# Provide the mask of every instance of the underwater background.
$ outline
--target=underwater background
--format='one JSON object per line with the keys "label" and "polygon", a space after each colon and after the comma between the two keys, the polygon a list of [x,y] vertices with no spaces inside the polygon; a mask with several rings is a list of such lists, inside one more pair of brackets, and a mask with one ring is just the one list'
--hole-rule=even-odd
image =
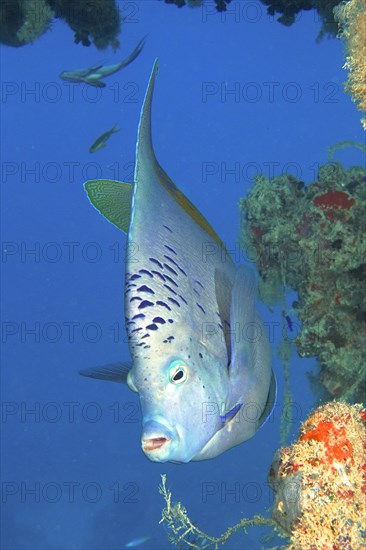
{"label": "underwater background", "polygon": [[[343,89],[345,78],[343,42],[334,38],[315,41],[322,25],[316,11],[301,12],[291,27],[280,25],[259,2],[232,2],[225,13],[217,13],[213,3],[193,9],[169,6],[155,0],[118,2],[123,21],[118,52],[73,44],[73,31],[60,20],[54,20],[51,31],[22,49],[1,45],[1,125],[2,337],[2,447],[1,480],[2,487],[1,550],[118,550],[144,536],[139,547],[154,550],[172,548],[160,521],[164,500],[157,490],[164,472],[174,498],[185,504],[192,520],[206,532],[217,536],[242,518],[268,513],[274,498],[266,478],[275,452],[282,445],[280,427],[284,398],[283,366],[275,350],[283,338],[283,305],[273,309],[260,305],[263,320],[273,326],[273,366],[278,384],[278,401],[272,417],[252,439],[212,460],[180,465],[148,462],[140,448],[141,417],[138,396],[124,386],[80,378],[78,370],[129,359],[123,321],[123,293],[125,236],[91,208],[82,184],[88,179],[109,178],[132,182],[138,119],[153,61],[157,56],[160,65],[153,105],[153,138],[157,157],[167,173],[210,222],[237,261],[253,263],[239,248],[240,228],[239,200],[249,192],[253,177],[261,173],[268,178],[289,173],[308,184],[316,180],[318,167],[328,161],[327,147],[343,140],[364,141],[359,112]],[[296,437],[299,426],[317,401],[306,372],[315,371],[316,359],[303,359],[293,351],[290,372],[293,412],[287,442]],[[104,89],[66,83],[58,78],[61,70],[115,63],[127,56],[145,34],[147,43],[139,57],[124,70],[108,78]],[[251,528],[247,537],[239,531],[226,544],[227,550],[270,548],[284,543],[279,538],[265,539],[270,529]],[[116,124],[120,129],[103,149],[90,156],[88,149],[97,136]],[[364,163],[363,154],[355,148],[335,153],[345,168]],[[296,338],[285,328],[287,338]]]}

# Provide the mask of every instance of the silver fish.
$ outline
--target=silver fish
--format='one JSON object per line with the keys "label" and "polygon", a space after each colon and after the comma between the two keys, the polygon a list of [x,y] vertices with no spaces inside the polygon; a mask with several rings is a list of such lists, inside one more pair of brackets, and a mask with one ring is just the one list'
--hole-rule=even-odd
{"label": "silver fish", "polygon": [[64,80],[76,83],[85,83],[95,87],[104,87],[107,85],[101,79],[111,75],[124,68],[136,59],[143,49],[145,43],[146,37],[142,38],[133,51],[127,58],[116,64],[106,66],[102,65],[98,65],[83,69],[69,70],[65,70],[60,73],[59,77]]}
{"label": "silver fish", "polygon": [[267,418],[274,406],[276,385],[271,366],[269,343],[255,305],[255,279],[251,271],[243,266],[236,268],[223,243],[204,217],[176,186],[158,163],[154,153],[151,132],[151,105],[158,64],[157,59],[154,64],[141,112],[137,143],[134,185],[106,180],[89,181],[85,185],[92,204],[113,223],[128,234],[128,245],[136,253],[127,255],[125,278],[125,304],[126,326],[133,366],[126,364],[107,366],[80,372],[87,376],[127,383],[132,390],[139,393],[143,418],[142,449],[149,459],[159,462],[185,462],[212,458],[252,437]]}

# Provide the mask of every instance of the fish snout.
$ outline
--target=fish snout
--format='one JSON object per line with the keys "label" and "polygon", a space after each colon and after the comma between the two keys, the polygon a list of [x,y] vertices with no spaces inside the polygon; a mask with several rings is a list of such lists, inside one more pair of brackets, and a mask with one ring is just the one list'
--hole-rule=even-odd
{"label": "fish snout", "polygon": [[158,461],[167,460],[170,453],[171,445],[176,438],[175,430],[156,420],[150,420],[144,423],[141,441],[142,448],[145,454],[152,460]]}

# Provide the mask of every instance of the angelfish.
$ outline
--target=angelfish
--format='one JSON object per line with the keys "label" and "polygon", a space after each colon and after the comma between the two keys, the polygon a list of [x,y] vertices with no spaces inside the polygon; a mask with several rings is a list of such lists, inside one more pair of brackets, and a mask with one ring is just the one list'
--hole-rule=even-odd
{"label": "angelfish", "polygon": [[243,266],[237,268],[221,240],[203,216],[176,186],[157,161],[153,148],[151,130],[151,106],[158,65],[155,60],[141,112],[137,140],[134,184],[104,180],[88,181],[85,186],[92,204],[114,224],[127,233],[129,247],[136,252],[127,256],[125,276],[125,307],[126,325],[132,364],[111,365],[80,372],[91,377],[127,383],[131,390],[139,393],[143,418],[141,443],[143,452],[152,461],[181,463],[212,458],[252,437],[267,418],[274,406],[276,385],[271,366],[269,343],[255,305],[255,278],[251,271]]}

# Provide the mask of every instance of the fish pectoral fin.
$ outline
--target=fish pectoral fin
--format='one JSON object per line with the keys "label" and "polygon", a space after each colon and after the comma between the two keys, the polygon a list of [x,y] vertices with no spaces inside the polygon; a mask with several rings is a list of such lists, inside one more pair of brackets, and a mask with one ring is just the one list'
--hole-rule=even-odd
{"label": "fish pectoral fin", "polygon": [[231,296],[230,311],[230,320],[231,348],[232,352],[230,370],[230,374],[236,374],[244,368],[247,373],[250,373],[255,367],[254,349],[253,340],[248,332],[252,326],[255,331],[255,323],[257,318],[255,307],[255,297],[256,287],[254,274],[251,269],[241,265],[236,272]]}
{"label": "fish pectoral fin", "polygon": [[230,305],[233,283],[225,273],[220,269],[215,269],[214,279],[215,281],[215,292],[219,315],[221,324],[224,330],[224,336],[227,352],[227,357],[231,358],[232,353],[231,346],[230,331],[228,330],[230,322]]}
{"label": "fish pectoral fin", "polygon": [[258,428],[265,424],[267,420],[268,420],[274,409],[275,405],[277,401],[277,384],[275,376],[272,370],[271,381],[269,391],[266,404],[264,409],[259,419]]}
{"label": "fish pectoral fin", "polygon": [[126,233],[128,232],[131,215],[131,208],[133,189],[133,185],[126,183],[113,180],[101,179],[103,180],[93,180],[87,181],[84,185],[85,189],[92,204],[107,220]]}
{"label": "fish pectoral fin", "polygon": [[91,86],[95,87],[102,88],[106,87],[106,84],[101,80],[88,77],[85,77],[83,80],[85,83]]}
{"label": "fish pectoral fin", "polygon": [[127,377],[130,370],[132,368],[132,364],[126,363],[115,363],[97,367],[80,370],[79,373],[80,375],[100,380],[110,381],[120,383],[127,383]]}

